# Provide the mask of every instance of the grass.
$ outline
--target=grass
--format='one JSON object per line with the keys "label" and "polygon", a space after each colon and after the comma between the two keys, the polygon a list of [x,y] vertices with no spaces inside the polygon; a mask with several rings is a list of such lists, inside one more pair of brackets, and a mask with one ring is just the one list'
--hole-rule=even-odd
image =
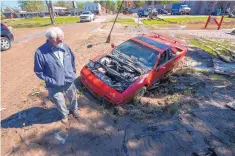
{"label": "grass", "polygon": [[[119,19],[121,18],[117,19],[117,21],[115,22],[122,24],[135,25],[136,24],[134,20],[134,19],[129,18],[131,19],[127,18],[128,19]],[[114,19],[110,21],[110,22],[114,22]]]}
{"label": "grass", "polygon": [[[175,17],[163,18],[163,20],[151,20],[149,19],[141,20],[144,24],[148,25],[165,24],[196,24],[201,23],[205,24],[206,21],[208,17],[206,16],[192,16],[188,17],[187,16],[183,17]],[[225,17],[224,20],[224,22],[234,22],[235,20],[233,20],[230,18]]]}
{"label": "grass", "polygon": [[[229,51],[224,48],[224,47],[231,48],[229,49],[234,49],[234,47],[229,45],[229,43],[226,42],[228,41],[222,42],[217,42],[204,39],[201,39],[201,41],[195,38],[189,40],[191,44],[199,48],[200,48],[206,52],[216,57],[218,57],[215,51],[213,50],[215,50],[221,55],[227,56],[228,57],[232,59],[232,56],[231,56]],[[223,47],[220,46],[220,45],[225,46]],[[228,45],[226,45],[227,43]]]}
{"label": "grass", "polygon": [[[51,25],[51,23],[50,18],[45,18],[35,17],[37,18],[27,19],[19,19],[7,20],[3,22],[9,26],[12,26],[14,28],[29,28],[38,27],[42,27],[46,26]],[[75,23],[79,21],[79,18],[77,17],[56,17],[55,20],[56,25],[62,24]]]}
{"label": "grass", "polygon": [[210,74],[209,77],[211,80],[216,81],[227,81],[227,78],[225,76],[216,74]]}
{"label": "grass", "polygon": [[204,46],[203,43],[202,43],[197,39],[194,38],[189,40],[191,44],[197,47],[202,49],[212,55],[216,57],[217,57],[217,54],[212,50],[211,49]]}

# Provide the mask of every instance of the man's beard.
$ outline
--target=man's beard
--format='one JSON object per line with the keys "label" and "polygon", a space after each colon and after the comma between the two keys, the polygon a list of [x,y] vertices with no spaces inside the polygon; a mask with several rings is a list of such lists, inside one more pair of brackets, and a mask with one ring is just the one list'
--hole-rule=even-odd
{"label": "man's beard", "polygon": [[52,44],[57,48],[62,48],[63,44],[64,43],[61,43],[57,44]]}

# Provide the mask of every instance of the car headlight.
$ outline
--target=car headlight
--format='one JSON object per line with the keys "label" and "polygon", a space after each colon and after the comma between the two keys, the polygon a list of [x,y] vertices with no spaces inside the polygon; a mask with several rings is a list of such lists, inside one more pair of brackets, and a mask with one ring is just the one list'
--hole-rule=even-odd
{"label": "car headlight", "polygon": [[95,64],[94,62],[90,60],[88,64],[87,65],[88,67],[93,68],[94,68]]}

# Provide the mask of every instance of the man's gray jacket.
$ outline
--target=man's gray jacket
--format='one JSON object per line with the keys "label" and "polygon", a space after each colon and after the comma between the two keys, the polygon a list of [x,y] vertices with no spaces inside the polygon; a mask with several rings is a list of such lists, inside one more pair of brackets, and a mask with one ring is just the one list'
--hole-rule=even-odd
{"label": "man's gray jacket", "polygon": [[65,85],[66,83],[70,83],[74,81],[75,77],[76,70],[75,65],[75,59],[74,55],[69,47],[65,44],[63,44],[63,48],[59,49],[64,52],[64,56],[63,65],[61,63],[57,58],[53,52],[53,48],[52,44],[48,41],[47,42],[37,49],[36,53],[35,54],[34,67],[34,71],[39,78],[45,81],[46,85],[47,88],[52,87],[59,87]]}

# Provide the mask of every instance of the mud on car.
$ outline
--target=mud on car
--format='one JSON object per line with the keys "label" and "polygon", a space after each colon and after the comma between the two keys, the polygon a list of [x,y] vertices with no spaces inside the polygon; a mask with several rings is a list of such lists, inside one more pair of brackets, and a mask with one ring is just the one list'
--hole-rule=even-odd
{"label": "mud on car", "polygon": [[83,86],[89,90],[93,94],[98,97],[102,98],[111,103],[119,105],[127,103],[134,99],[141,97],[145,93],[148,88],[152,87],[157,84],[160,79],[175,66],[177,62],[183,58],[187,52],[187,48],[181,44],[181,42],[173,38],[165,36],[158,34],[152,35],[143,35],[132,38],[124,42],[116,47],[112,43],[112,51],[102,56],[98,56],[94,59],[89,61],[89,63],[82,68],[80,75]]}

